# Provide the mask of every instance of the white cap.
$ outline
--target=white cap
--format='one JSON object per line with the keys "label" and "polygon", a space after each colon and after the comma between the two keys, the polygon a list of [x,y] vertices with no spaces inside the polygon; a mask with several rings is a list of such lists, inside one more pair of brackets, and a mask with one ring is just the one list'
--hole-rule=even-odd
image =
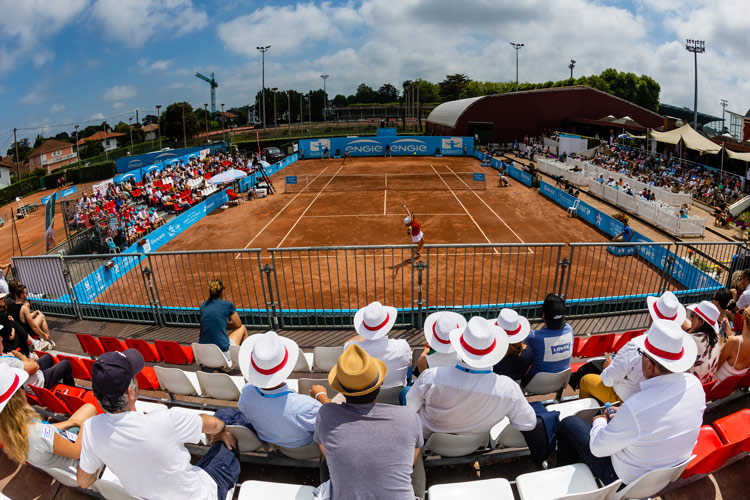
{"label": "white cap", "polygon": [[408,216],[404,218],[404,223],[405,225],[410,223],[411,221],[410,217]]}

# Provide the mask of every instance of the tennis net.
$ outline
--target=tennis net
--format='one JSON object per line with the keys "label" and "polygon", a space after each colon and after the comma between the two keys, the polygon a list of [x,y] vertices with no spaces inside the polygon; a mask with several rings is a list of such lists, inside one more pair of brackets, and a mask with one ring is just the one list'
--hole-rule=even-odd
{"label": "tennis net", "polygon": [[370,191],[387,190],[408,190],[412,191],[431,190],[486,190],[485,175],[468,172],[448,173],[390,174],[373,175],[369,174],[331,175],[302,175],[285,177],[285,193],[311,192],[315,193],[322,192]]}

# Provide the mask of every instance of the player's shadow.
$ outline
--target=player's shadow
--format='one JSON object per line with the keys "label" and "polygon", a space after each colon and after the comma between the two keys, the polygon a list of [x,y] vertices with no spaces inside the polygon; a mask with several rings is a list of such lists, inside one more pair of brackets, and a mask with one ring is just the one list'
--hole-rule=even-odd
{"label": "player's shadow", "polygon": [[411,258],[406,258],[405,260],[390,267],[392,271],[393,277],[395,278],[400,270],[407,266],[411,264],[410,259]]}

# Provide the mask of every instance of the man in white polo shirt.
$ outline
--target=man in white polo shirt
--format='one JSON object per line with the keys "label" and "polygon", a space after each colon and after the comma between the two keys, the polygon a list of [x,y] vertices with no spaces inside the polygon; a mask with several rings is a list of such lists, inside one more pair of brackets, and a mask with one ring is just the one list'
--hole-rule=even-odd
{"label": "man in white polo shirt", "polygon": [[681,464],[690,457],[698,437],[705,407],[705,394],[697,377],[684,372],[694,365],[697,349],[695,342],[673,321],[659,319],[654,321],[647,333],[633,340],[639,350],[644,381],[640,385],[640,392],[633,395],[611,416],[603,415],[596,417],[591,424],[576,416],[565,418],[560,424],[558,435],[558,466],[573,463],[580,457],[603,483],[609,484],[619,479],[625,484],[630,484],[647,472]]}
{"label": "man in white polo shirt", "polygon": [[[536,414],[526,399],[519,385],[509,378],[493,373],[493,366],[505,356],[508,346],[507,332],[515,332],[520,326],[517,314],[514,323],[506,325],[502,328],[489,321],[479,317],[471,318],[466,327],[453,329],[448,336],[459,358],[455,366],[443,366],[428,369],[421,374],[406,397],[407,405],[415,410],[420,418],[425,437],[434,432],[461,434],[486,433],[498,422],[507,416],[514,427],[521,431],[530,431],[536,427]],[[528,334],[528,322],[524,325]]]}

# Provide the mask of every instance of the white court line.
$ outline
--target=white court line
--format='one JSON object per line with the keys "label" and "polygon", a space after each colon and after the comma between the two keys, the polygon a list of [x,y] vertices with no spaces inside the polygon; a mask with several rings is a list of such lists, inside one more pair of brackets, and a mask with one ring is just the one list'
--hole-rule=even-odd
{"label": "white court line", "polygon": [[[305,218],[318,218],[341,217],[370,217],[374,216],[379,217],[385,216],[398,217],[403,217],[403,214],[334,214],[330,215],[305,215]],[[463,213],[442,213],[424,214],[420,213],[420,216],[466,216],[469,214]]]}
{"label": "white court line", "polygon": [[[430,166],[439,177],[457,201],[462,207],[466,213],[470,218],[482,235],[484,236],[488,243],[492,244],[492,242],[487,236],[479,225],[454,192],[443,178],[440,173],[439,174],[432,164]],[[496,254],[498,253],[497,249],[493,248],[493,250]]]}
{"label": "white court line", "polygon": [[[273,223],[275,219],[279,217],[284,211],[297,197],[305,192],[304,190],[298,193],[280,210],[277,213],[247,244],[244,248],[245,249],[249,248],[253,241],[255,241],[258,237],[267,227]],[[316,175],[313,179],[314,180],[321,175],[328,169],[327,165],[321,172]],[[242,254],[238,254],[235,258],[236,260]]]}
{"label": "white court line", "polygon": [[321,189],[305,209],[294,224],[282,239],[276,246],[280,247],[299,222],[301,221],[307,211],[308,211],[325,189],[333,180],[343,167],[345,165],[341,165],[337,171]]}
{"label": "white court line", "polygon": [[384,191],[384,200],[383,211],[383,215],[386,215],[386,208],[387,194],[388,190],[386,188]]}
{"label": "white court line", "polygon": [[[495,211],[490,205],[477,194],[475,190],[471,190],[474,195],[504,224],[516,237],[521,243],[526,244],[520,237]],[[468,187],[469,187],[466,183],[461,177],[457,175],[449,165],[445,165],[458,179]],[[529,248],[529,251],[533,256],[534,252]]]}

